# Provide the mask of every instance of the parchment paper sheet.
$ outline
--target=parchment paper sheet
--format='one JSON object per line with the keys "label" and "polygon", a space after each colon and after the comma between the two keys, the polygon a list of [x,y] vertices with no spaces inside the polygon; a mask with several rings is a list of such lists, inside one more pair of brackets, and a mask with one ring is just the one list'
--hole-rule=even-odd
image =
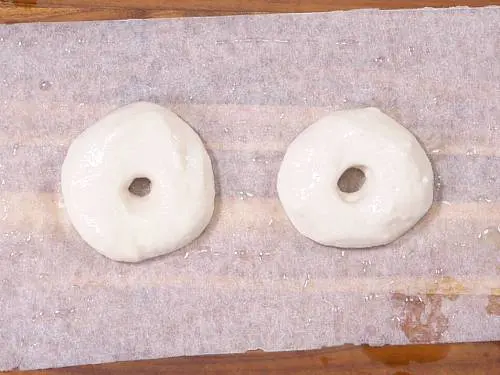
{"label": "parchment paper sheet", "polygon": [[[499,52],[500,8],[468,9],[397,11],[371,10],[322,14],[253,16],[170,20],[0,26],[0,369],[34,368],[207,353],[239,352],[259,348],[269,351],[313,348],[350,343],[390,343],[500,340],[498,249],[477,238],[484,228],[500,224],[500,123],[500,69]],[[109,111],[137,100],[149,100],[172,108],[198,131],[211,153],[217,178],[217,211],[209,228],[194,244],[172,255],[135,265],[114,263],[87,247],[67,221],[60,193],[60,168],[71,139]],[[287,144],[305,127],[331,110],[376,105],[416,133],[429,153],[436,171],[436,203],[423,221],[395,243],[377,249],[349,251],[323,247],[304,238],[290,225],[276,197],[275,178]]]}

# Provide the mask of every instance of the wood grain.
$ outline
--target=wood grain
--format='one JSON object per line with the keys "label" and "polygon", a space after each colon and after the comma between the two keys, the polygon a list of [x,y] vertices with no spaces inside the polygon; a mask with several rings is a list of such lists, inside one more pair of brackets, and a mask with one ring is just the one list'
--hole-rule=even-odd
{"label": "wood grain", "polygon": [[468,344],[436,345],[387,346],[377,348],[347,345],[339,347],[319,350],[294,352],[268,353],[257,351],[240,354],[229,355],[185,357],[146,361],[120,362],[111,364],[93,365],[41,371],[22,372],[14,371],[9,374],[65,375],[150,374],[188,375],[195,374],[215,374],[219,375],[234,374],[256,375],[261,374],[275,375],[282,374],[311,375],[336,374],[381,374],[402,375],[425,374],[446,374],[451,375],[474,374],[494,374],[500,365],[500,345],[496,343],[466,343]]}
{"label": "wood grain", "polygon": [[[399,375],[422,374],[494,374],[500,366],[500,342],[494,343],[469,343],[465,344],[390,346],[375,348],[348,345],[332,348],[310,351],[273,353],[256,352],[228,355],[187,357],[84,366],[70,368],[27,372],[12,371],[6,374],[125,374],[242,374],[295,374],[299,375],[342,374],[386,374]],[[311,12],[369,8],[403,8],[469,6],[474,7],[500,4],[500,0],[342,0],[251,0],[188,0],[184,1],[164,0],[0,0],[0,23],[11,23],[45,21],[72,21],[195,16],[207,16],[283,12]]]}
{"label": "wood grain", "polygon": [[313,12],[368,8],[403,8],[469,6],[475,7],[498,4],[499,0],[381,0],[271,0],[254,0],[250,1],[240,0],[188,0],[184,1],[172,0],[122,0],[9,0],[0,0],[0,23],[10,23],[44,21],[73,21],[142,18],[228,15],[279,12]]}

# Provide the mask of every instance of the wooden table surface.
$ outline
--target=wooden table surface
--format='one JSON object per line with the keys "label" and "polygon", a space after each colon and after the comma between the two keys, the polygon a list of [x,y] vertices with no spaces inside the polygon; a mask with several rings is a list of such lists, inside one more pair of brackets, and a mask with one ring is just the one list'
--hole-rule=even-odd
{"label": "wooden table surface", "polygon": [[44,21],[65,21],[143,18],[196,16],[206,16],[259,13],[282,12],[311,12],[367,8],[415,8],[427,6],[432,7],[467,6],[482,6],[500,4],[500,0],[183,0],[38,0],[0,0],[0,22],[6,23]]}
{"label": "wooden table surface", "polygon": [[[241,354],[210,356],[187,357],[86,366],[51,370],[24,372],[14,370],[6,374],[154,374],[242,374],[299,374],[303,375],[338,374],[381,374],[402,375],[425,374],[496,374],[500,372],[500,342],[492,343],[475,343],[431,345],[386,346],[379,348],[346,345],[339,347],[310,351],[270,353],[257,351]],[[289,0],[141,0],[0,0],[0,23],[10,23],[44,21],[72,21],[141,18],[204,16],[282,12],[307,12],[341,10],[363,8],[414,8],[428,6],[432,7],[500,5],[500,0]]]}

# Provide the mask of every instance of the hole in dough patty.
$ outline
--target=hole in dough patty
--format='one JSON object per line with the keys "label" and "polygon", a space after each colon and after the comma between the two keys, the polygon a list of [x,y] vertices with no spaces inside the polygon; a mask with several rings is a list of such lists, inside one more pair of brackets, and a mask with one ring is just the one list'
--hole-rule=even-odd
{"label": "hole in dough patty", "polygon": [[340,191],[348,194],[357,192],[361,189],[365,182],[366,177],[362,167],[356,166],[355,167],[351,167],[344,171],[338,180],[337,185]]}
{"label": "hole in dough patty", "polygon": [[140,178],[135,178],[130,184],[128,188],[128,191],[133,195],[140,197],[144,197],[150,194],[151,190],[151,180],[145,177],[138,177]]}

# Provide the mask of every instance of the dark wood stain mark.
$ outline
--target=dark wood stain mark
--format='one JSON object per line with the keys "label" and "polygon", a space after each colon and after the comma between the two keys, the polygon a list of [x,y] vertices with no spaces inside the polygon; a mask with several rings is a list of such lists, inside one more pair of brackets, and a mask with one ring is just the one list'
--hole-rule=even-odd
{"label": "dark wood stain mark", "polygon": [[322,364],[325,368],[328,367],[329,362],[328,358],[324,356],[320,356],[320,360]]}
{"label": "dark wood stain mark", "polygon": [[27,7],[32,7],[37,5],[38,1],[39,0],[13,0],[11,1],[14,5],[18,6]]}
{"label": "dark wood stain mark", "polygon": [[[450,350],[450,345],[441,344],[439,345],[422,345],[400,346],[392,346],[374,347],[364,346],[363,349],[364,353],[371,359],[391,367],[405,366],[410,364],[411,362],[424,363],[439,361],[445,358]],[[399,374],[406,374],[400,371]]]}

